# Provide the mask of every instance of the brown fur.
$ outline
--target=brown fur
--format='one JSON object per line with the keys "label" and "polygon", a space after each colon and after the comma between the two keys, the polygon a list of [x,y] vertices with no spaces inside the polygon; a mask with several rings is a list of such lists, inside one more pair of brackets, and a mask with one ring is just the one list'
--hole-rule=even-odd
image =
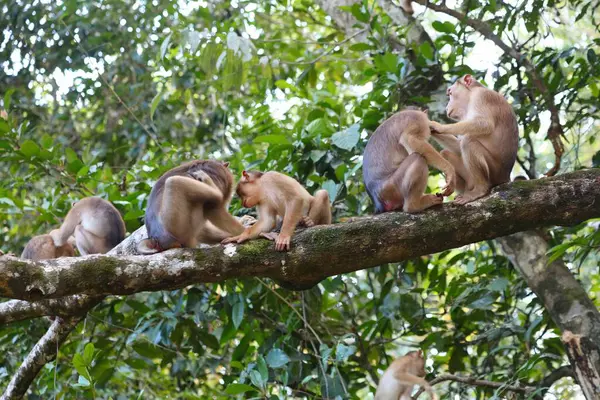
{"label": "brown fur", "polygon": [[[447,106],[447,116],[460,122],[445,125],[430,121],[433,138],[446,149],[441,153],[456,169],[458,177],[457,191],[463,195],[457,196],[456,203],[465,204],[488,194],[492,187],[510,181],[510,174],[515,162],[518,148],[518,125],[513,109],[503,96],[496,92],[483,86],[468,74],[456,81],[447,91],[449,102]],[[455,135],[460,135],[458,139]]]}
{"label": "brown fur", "polygon": [[243,232],[243,227],[227,210],[233,189],[233,177],[228,168],[228,163],[210,160],[196,160],[181,165],[166,172],[155,184],[150,195],[145,220],[149,238],[138,244],[138,251],[143,254],[150,254],[176,247],[196,247],[197,243],[215,244],[228,237]]}
{"label": "brown fur", "polygon": [[423,354],[420,350],[410,352],[403,356],[398,358],[392,362],[381,378],[375,396],[375,400],[410,400],[414,385],[420,385],[426,390],[432,400],[438,399],[428,382],[423,378],[426,374],[424,367],[425,361]]}
{"label": "brown fur", "polygon": [[428,165],[433,166],[446,174],[447,185],[443,190],[442,195],[447,196],[454,192],[455,172],[451,164],[442,157],[428,142],[430,131],[428,127],[429,120],[426,112],[410,107],[393,115],[381,124],[372,135],[366,147],[363,159],[363,175],[366,188],[375,205],[376,213],[401,209],[407,212],[418,212],[442,202],[443,198],[430,194],[423,194],[427,185],[428,171]]}
{"label": "brown fur", "polygon": [[118,244],[124,239],[126,231],[125,224],[118,210],[109,202],[98,197],[89,197],[80,200],[73,205],[60,228],[50,232],[56,246],[63,246],[68,240],[71,235],[75,235],[75,243],[81,255],[102,253],[106,253]]}
{"label": "brown fur", "polygon": [[[291,237],[297,225],[301,223],[309,227],[314,225],[331,224],[331,211],[328,193],[324,190],[317,191],[314,197],[309,194],[304,187],[294,179],[286,175],[273,171],[264,173],[256,171],[244,172],[236,191],[242,200],[244,207],[258,207],[259,218],[256,224],[245,230],[242,234],[225,239],[222,243],[239,243],[262,236],[275,241],[275,248],[280,251],[289,250]],[[283,218],[280,235],[269,233],[275,226],[278,215]]]}
{"label": "brown fur", "polygon": [[62,257],[71,257],[75,255],[74,249],[71,243],[68,242],[61,246],[55,246],[53,239],[48,233],[44,235],[34,236],[26,245],[21,255],[21,258],[37,261]]}

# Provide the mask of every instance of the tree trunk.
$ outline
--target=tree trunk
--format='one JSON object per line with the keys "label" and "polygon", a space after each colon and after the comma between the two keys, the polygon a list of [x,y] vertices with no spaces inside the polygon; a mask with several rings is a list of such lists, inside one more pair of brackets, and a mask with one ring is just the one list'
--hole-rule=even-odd
{"label": "tree trunk", "polygon": [[502,249],[513,264],[519,271],[529,286],[544,304],[547,311],[562,333],[562,339],[566,347],[568,356],[582,390],[587,400],[595,400],[600,399],[600,314],[582,286],[575,278],[562,260],[556,260],[549,264],[546,254],[550,246],[539,232],[532,231],[526,231],[497,239]]}

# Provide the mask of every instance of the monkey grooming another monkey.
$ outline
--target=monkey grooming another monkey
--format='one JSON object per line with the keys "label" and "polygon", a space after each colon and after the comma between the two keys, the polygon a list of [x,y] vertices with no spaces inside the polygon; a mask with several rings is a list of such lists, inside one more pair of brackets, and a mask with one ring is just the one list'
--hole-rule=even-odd
{"label": "monkey grooming another monkey", "polygon": [[[247,208],[257,206],[259,217],[256,223],[237,236],[230,237],[222,241],[223,244],[235,242],[239,243],[262,236],[275,241],[275,248],[279,251],[289,250],[291,237],[297,225],[301,223],[307,226],[330,224],[332,220],[329,196],[326,190],[320,190],[316,192],[314,197],[309,194],[307,190],[294,179],[286,175],[273,171],[264,173],[256,171],[243,171],[242,177],[235,190],[242,200],[243,206]],[[278,215],[284,219],[279,235],[270,233],[275,226]]]}
{"label": "monkey grooming another monkey", "polygon": [[241,234],[245,228],[227,211],[233,190],[233,177],[228,168],[229,163],[210,160],[196,160],[181,165],[168,171],[156,182],[149,197],[145,220],[148,238],[139,243],[137,249],[142,254],[151,254],[172,248],[181,247],[193,248],[199,243],[216,244],[228,237]]}
{"label": "monkey grooming another monkey", "polygon": [[422,111],[413,107],[410,107],[393,115],[379,126],[368,141],[363,158],[363,178],[368,193],[374,203],[376,213],[399,210],[410,213],[418,212],[443,202],[443,197],[430,194],[424,194],[429,173],[428,164],[445,173],[446,185],[441,196],[449,196],[454,190],[456,176],[454,168],[447,160],[442,157],[428,141],[430,136],[429,123],[426,111]]}
{"label": "monkey grooming another monkey", "polygon": [[49,233],[54,242],[55,246],[60,247],[68,243],[69,238],[74,235],[76,245],[81,255],[95,254],[100,253],[105,254],[122,241],[125,237],[126,230],[124,222],[118,210],[109,202],[98,197],[87,197],[76,202],[68,213],[63,223],[59,229],[53,230]]}
{"label": "monkey grooming another monkey", "polygon": [[24,259],[28,259],[36,261],[64,257],[71,257],[75,255],[74,248],[70,240],[61,246],[56,246],[53,239],[48,233],[44,235],[41,235],[32,237],[26,245],[22,253],[20,258]]}
{"label": "monkey grooming another monkey", "polygon": [[510,181],[510,173],[515,163],[518,149],[518,126],[515,114],[511,106],[501,94],[485,87],[468,74],[458,79],[447,91],[449,101],[446,110],[448,117],[459,122],[445,125],[432,121],[429,124],[434,139],[445,148],[441,153],[456,169],[458,177],[456,191],[462,194],[457,196],[455,202],[459,204],[465,204],[488,194],[493,187]]}
{"label": "monkey grooming another monkey", "polygon": [[398,358],[392,362],[381,378],[375,394],[375,400],[410,400],[414,385],[419,385],[423,387],[429,395],[432,400],[438,400],[429,383],[423,378],[426,374],[424,367],[425,361],[422,351],[412,351],[403,356]]}

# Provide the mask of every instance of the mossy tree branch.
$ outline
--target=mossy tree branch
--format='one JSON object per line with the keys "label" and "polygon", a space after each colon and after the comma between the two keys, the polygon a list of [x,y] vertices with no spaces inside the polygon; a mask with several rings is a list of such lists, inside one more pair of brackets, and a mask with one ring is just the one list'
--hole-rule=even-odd
{"label": "mossy tree branch", "polygon": [[[496,188],[490,196],[465,206],[450,204],[416,215],[400,213],[387,213],[379,216],[358,218],[351,222],[312,228],[300,232],[294,237],[291,251],[287,253],[275,252],[272,242],[257,240],[238,246],[217,246],[201,249],[175,249],[151,256],[113,255],[100,255],[35,262],[5,256],[0,258],[0,296],[31,301],[83,294],[91,296],[115,294],[122,295],[145,291],[170,290],[205,282],[217,282],[233,278],[256,276],[271,278],[288,287],[298,289],[309,287],[328,277],[392,262],[397,262],[538,227],[553,225],[574,225],[594,217],[600,217],[600,169],[589,169],[551,178],[506,184]],[[121,246],[131,248],[142,233],[138,232],[126,240]]]}

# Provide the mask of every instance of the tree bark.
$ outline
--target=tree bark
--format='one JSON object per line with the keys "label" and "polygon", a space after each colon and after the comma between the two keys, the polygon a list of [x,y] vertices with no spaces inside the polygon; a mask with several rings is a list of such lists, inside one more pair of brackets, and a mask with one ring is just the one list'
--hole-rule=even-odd
{"label": "tree bark", "polygon": [[[290,288],[301,289],[311,287],[327,277],[429,254],[538,227],[553,225],[572,225],[600,215],[600,169],[590,169],[556,177],[530,181],[522,181],[497,187],[490,196],[464,206],[449,204],[414,215],[396,212],[370,217],[358,218],[353,222],[314,227],[297,233],[293,239],[291,252],[276,252],[271,242],[259,239],[240,245],[214,246],[203,249],[175,249],[150,256],[132,256],[96,255],[37,262],[6,256],[0,258],[0,296],[31,301],[83,294],[93,296],[113,294],[125,295],[143,291],[171,290],[202,282],[217,282],[240,277],[269,277]],[[122,247],[133,247],[136,240],[145,235],[137,232],[124,241]]]}
{"label": "tree bark", "polygon": [[600,398],[600,313],[588,296],[582,285],[578,282],[562,260],[556,260],[549,264],[546,254],[549,249],[549,245],[539,232],[532,231],[526,231],[497,239],[503,251],[519,271],[529,286],[544,304],[547,311],[562,333],[562,340],[566,347],[568,356],[582,390],[587,400],[595,400]]}

